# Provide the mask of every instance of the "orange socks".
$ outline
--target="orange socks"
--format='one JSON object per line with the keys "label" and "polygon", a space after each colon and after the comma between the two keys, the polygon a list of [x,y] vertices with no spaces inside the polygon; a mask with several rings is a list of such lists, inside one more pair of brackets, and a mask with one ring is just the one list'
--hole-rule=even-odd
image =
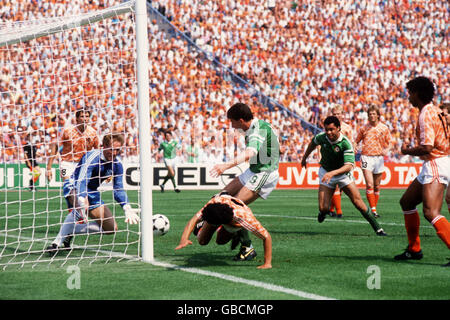
{"label": "orange socks", "polygon": [[376,205],[377,201],[376,197],[374,193],[374,189],[370,188],[371,189],[366,189],[366,196],[369,203],[370,209],[371,207],[372,212],[376,212]]}
{"label": "orange socks", "polygon": [[[409,245],[408,247],[410,251],[414,252],[418,252],[421,250],[420,243],[419,231],[420,221],[419,215],[417,209],[402,212],[404,213],[405,225],[407,233]],[[450,223],[443,215],[438,215],[431,223],[435,229],[438,236],[446,245],[450,250]]]}
{"label": "orange socks", "polygon": [[[332,208],[335,207],[336,209],[336,214],[340,215],[342,214],[341,201],[341,195],[340,191],[337,191],[333,194],[332,199]],[[331,209],[330,211],[332,211]]]}
{"label": "orange socks", "polygon": [[415,209],[408,211],[404,211],[405,226],[407,233],[408,240],[409,244],[408,249],[413,252],[418,252],[421,250],[419,233],[420,221],[419,215],[417,209]]}
{"label": "orange socks", "polygon": [[375,207],[377,206],[379,199],[380,195],[380,191],[374,191],[375,203]]}
{"label": "orange socks", "polygon": [[443,216],[442,215],[438,215],[431,223],[435,229],[437,234],[439,237],[447,246],[450,250],[450,224],[447,219]]}

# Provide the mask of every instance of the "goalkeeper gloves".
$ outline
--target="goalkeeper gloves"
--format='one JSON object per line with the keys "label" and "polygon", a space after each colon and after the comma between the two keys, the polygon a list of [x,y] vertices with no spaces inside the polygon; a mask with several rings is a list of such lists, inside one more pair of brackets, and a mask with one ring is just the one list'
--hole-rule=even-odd
{"label": "goalkeeper gloves", "polygon": [[138,209],[134,209],[128,204],[127,204],[123,206],[123,209],[125,213],[125,222],[131,224],[137,224],[140,220],[140,218],[138,214],[137,215]]}

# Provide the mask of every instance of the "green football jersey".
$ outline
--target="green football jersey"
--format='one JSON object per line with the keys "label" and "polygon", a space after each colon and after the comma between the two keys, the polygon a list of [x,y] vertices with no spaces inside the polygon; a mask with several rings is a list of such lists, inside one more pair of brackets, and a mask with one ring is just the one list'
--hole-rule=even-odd
{"label": "green football jersey", "polygon": [[255,173],[278,170],[280,150],[279,141],[270,124],[262,120],[254,119],[251,124],[250,128],[245,133],[245,139],[246,147],[255,149],[258,153],[248,161],[250,161],[250,170]]}
{"label": "green football jersey", "polygon": [[321,157],[320,164],[327,172],[340,168],[347,163],[355,163],[355,157],[353,148],[352,144],[348,138],[342,134],[340,136],[336,141],[332,142],[329,140],[325,132],[323,132],[318,134],[313,138],[313,142],[318,145],[320,145],[320,149]]}
{"label": "green football jersey", "polygon": [[163,150],[163,157],[166,159],[174,159],[176,156],[176,150],[178,147],[178,142],[172,139],[169,143],[165,141],[161,143],[158,150]]}

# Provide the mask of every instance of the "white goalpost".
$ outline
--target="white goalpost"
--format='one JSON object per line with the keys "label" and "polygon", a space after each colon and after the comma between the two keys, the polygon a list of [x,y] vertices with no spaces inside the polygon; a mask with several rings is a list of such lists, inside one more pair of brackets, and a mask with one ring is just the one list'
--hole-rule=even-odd
{"label": "white goalpost", "polygon": [[[35,266],[39,263],[64,264],[70,261],[104,262],[126,260],[153,261],[152,189],[151,132],[149,112],[147,8],[146,0],[133,0],[82,14],[25,21],[12,21],[0,22],[0,270],[12,266]],[[70,248],[50,256],[45,250],[54,240],[70,211],[63,194],[63,181],[59,167],[63,160],[59,151],[47,176],[46,168],[53,154],[52,148],[64,144],[63,133],[69,126],[78,131],[75,113],[80,110],[87,110],[91,113],[87,125],[93,128],[101,145],[103,135],[119,132],[126,140],[121,150],[120,160],[124,164],[123,181],[131,207],[139,209],[141,221],[137,226],[124,223],[125,213],[114,198],[113,181],[107,180],[100,185],[101,201],[110,209],[117,227],[115,232],[88,232],[73,235]]]}

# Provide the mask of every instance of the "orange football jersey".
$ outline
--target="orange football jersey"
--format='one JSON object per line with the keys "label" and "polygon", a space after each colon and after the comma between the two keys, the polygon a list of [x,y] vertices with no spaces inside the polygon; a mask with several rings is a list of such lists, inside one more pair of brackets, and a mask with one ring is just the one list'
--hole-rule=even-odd
{"label": "orange football jersey", "polygon": [[429,155],[419,156],[423,160],[431,160],[449,155],[450,150],[448,126],[444,117],[440,115],[442,111],[437,107],[431,104],[427,104],[421,111],[419,115],[418,124],[416,128],[416,134],[417,140],[420,145],[431,145],[433,148]]}
{"label": "orange football jersey", "polygon": [[349,137],[350,142],[354,143],[353,142],[353,132],[352,127],[348,124],[344,122],[341,122],[341,130],[342,134],[344,134],[348,139]]}
{"label": "orange football jersey", "polygon": [[371,156],[378,156],[383,155],[384,150],[390,146],[392,142],[391,134],[388,127],[380,122],[375,126],[367,124],[361,128],[356,139],[358,142],[362,140],[362,149],[361,151],[362,155]]}
{"label": "orange football jersey", "polygon": [[58,141],[62,146],[61,157],[61,161],[78,162],[86,152],[99,147],[99,139],[96,130],[90,126],[86,126],[86,128],[83,133],[78,130],[76,126],[71,126],[64,129],[62,134]]}
{"label": "orange football jersey", "polygon": [[220,203],[228,205],[233,209],[234,215],[231,223],[226,225],[227,226],[233,228],[244,228],[248,230],[254,234],[254,235],[263,240],[269,236],[268,232],[254,216],[250,208],[246,205],[240,200],[236,198],[232,197],[228,195],[221,195],[213,197],[197,214],[197,217],[201,219],[202,215],[203,208],[207,205],[213,203]]}

